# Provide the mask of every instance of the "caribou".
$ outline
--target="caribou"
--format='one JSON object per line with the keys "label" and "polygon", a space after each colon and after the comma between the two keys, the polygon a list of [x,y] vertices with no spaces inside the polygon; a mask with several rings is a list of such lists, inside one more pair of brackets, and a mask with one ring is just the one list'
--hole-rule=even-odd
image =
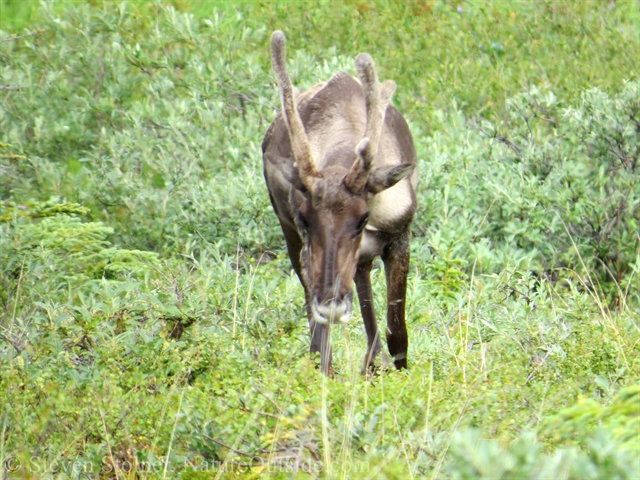
{"label": "caribou", "polygon": [[357,79],[343,71],[301,93],[295,92],[286,68],[285,34],[276,30],[271,37],[272,66],[278,83],[282,108],[266,132],[262,145],[264,174],[272,205],[283,231],[291,263],[304,288],[307,315],[311,336],[310,353],[320,355],[320,370],[329,376],[331,370],[330,325],[348,323],[352,313],[353,283],[355,283],[368,343],[363,370],[375,369],[378,355],[388,362],[387,354],[381,354],[382,347],[375,314],[370,274],[374,259],[379,256],[384,263],[387,289],[387,319],[386,338],[389,352],[397,369],[407,368],[408,341],[405,314],[407,277],[410,261],[409,244],[411,223],[416,209],[417,157],[409,127],[400,113],[390,102],[397,85],[389,80],[379,84],[372,57],[366,53],[358,54],[355,63]]}

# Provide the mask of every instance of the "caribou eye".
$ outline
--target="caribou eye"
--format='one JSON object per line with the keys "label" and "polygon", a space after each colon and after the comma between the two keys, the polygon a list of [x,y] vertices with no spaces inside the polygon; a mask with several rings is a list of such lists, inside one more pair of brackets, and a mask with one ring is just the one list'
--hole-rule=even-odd
{"label": "caribou eye", "polygon": [[355,235],[359,235],[365,227],[367,223],[369,218],[369,214],[367,213],[361,217],[358,223],[357,230],[357,234]]}

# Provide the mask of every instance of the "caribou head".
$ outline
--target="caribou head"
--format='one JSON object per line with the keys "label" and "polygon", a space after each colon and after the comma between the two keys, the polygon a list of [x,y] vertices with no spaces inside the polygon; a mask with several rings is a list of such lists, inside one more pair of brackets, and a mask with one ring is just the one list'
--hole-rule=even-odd
{"label": "caribou head", "polygon": [[304,281],[309,291],[314,321],[321,323],[345,323],[350,320],[352,308],[352,284],[359,258],[359,252],[364,230],[371,215],[366,200],[379,192],[394,185],[413,170],[413,166],[396,166],[392,168],[381,167],[372,171],[371,140],[367,136],[359,142],[349,161],[353,167],[347,171],[336,158],[335,164],[312,176],[301,180],[305,186],[304,200],[296,213],[296,225],[303,241],[301,260]]}

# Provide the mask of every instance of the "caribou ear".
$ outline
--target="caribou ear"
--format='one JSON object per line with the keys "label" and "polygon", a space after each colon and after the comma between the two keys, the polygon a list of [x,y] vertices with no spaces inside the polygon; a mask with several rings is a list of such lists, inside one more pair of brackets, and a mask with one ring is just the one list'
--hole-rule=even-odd
{"label": "caribou ear", "polygon": [[282,175],[283,178],[297,190],[302,192],[306,192],[307,188],[301,180],[297,166],[291,160],[278,155],[267,153],[264,158],[268,164],[273,165],[273,172]]}
{"label": "caribou ear", "polygon": [[285,164],[281,169],[281,173],[290,184],[296,189],[302,192],[308,191],[301,179],[297,168],[296,168],[291,164]]}
{"label": "caribou ear", "polygon": [[416,165],[411,164],[411,165],[404,164],[402,165],[380,167],[373,169],[369,174],[365,189],[369,193],[376,194],[395,185],[397,183],[412,173]]}
{"label": "caribou ear", "polygon": [[311,188],[312,202],[313,205],[316,210],[320,209],[325,199],[326,193],[326,184],[322,178],[315,178]]}

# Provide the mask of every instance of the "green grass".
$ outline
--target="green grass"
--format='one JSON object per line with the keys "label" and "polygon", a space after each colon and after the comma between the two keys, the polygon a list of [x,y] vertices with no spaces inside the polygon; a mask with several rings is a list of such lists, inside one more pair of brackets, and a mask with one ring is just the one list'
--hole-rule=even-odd
{"label": "green grass", "polygon": [[[556,94],[568,99],[577,96],[582,88],[597,87],[610,92],[619,89],[622,79],[637,79],[636,53],[640,47],[640,8],[634,0],[612,2],[590,1],[583,2],[545,1],[436,2],[431,0],[412,0],[405,2],[352,0],[343,2],[319,1],[240,2],[175,0],[167,3],[198,18],[210,18],[216,14],[240,18],[245,28],[273,30],[282,29],[291,37],[293,50],[303,50],[322,61],[337,53],[352,56],[358,51],[382,52],[376,56],[383,77],[403,80],[397,98],[414,121],[424,122],[425,131],[440,128],[432,114],[433,108],[448,109],[454,99],[457,106],[470,115],[502,113],[506,99],[533,85],[551,85]],[[33,12],[34,2],[17,2],[2,0],[9,13],[2,16],[0,28],[18,32],[39,15]],[[155,14],[153,3],[137,0],[128,3],[128,9],[143,18],[153,18]],[[262,42],[241,47],[229,45],[230,49],[249,48],[266,68],[268,56]],[[88,2],[102,8],[115,2],[95,0]],[[243,43],[242,33],[238,31],[233,41]],[[55,10],[60,11],[66,2],[57,2]]]}
{"label": "green grass", "polygon": [[[633,478],[638,470],[640,403],[640,269],[639,204],[640,86],[634,52],[640,50],[638,6],[635,2],[480,2],[424,2],[317,2],[241,3],[176,1],[164,6],[156,3],[55,3],[42,7],[2,0],[0,51],[0,319],[0,470],[11,478],[80,478],[209,478],[266,477],[339,478]],[[296,85],[304,89],[342,69],[353,72],[353,58],[361,49],[373,52],[383,78],[397,81],[396,104],[409,120],[420,161],[419,209],[414,222],[407,313],[410,336],[409,370],[365,379],[359,373],[366,342],[358,314],[348,326],[333,329],[335,376],[321,377],[310,357],[302,289],[291,268],[263,180],[260,142],[279,105],[268,57],[268,37],[276,27],[288,34],[289,63]],[[377,312],[384,312],[384,271],[376,264],[373,276]]]}

